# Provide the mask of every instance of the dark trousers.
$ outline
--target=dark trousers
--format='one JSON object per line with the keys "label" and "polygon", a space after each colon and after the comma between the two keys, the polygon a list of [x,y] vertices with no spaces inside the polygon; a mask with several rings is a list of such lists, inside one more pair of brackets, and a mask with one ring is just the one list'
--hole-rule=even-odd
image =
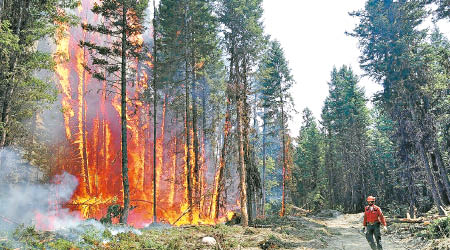
{"label": "dark trousers", "polygon": [[[372,250],[378,250],[382,249],[381,239],[380,224],[379,222],[372,225],[368,224],[367,223],[367,227],[366,238],[369,243]],[[375,244],[374,240],[374,236],[375,236],[376,244]]]}

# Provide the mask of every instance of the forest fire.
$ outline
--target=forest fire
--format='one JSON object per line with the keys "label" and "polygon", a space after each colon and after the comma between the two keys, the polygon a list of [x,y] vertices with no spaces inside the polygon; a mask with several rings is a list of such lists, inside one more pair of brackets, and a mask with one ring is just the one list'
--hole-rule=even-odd
{"label": "forest fire", "polygon": [[[64,120],[65,136],[72,152],[71,156],[63,156],[62,163],[54,174],[65,171],[77,177],[79,184],[72,198],[65,206],[74,211],[78,211],[82,218],[94,218],[99,219],[105,215],[109,206],[116,204],[123,205],[123,191],[121,176],[121,162],[120,95],[108,87],[107,82],[100,82],[92,77],[83,66],[90,63],[89,53],[78,45],[80,41],[88,41],[98,39],[79,27],[65,28],[67,36],[59,40],[57,46],[58,64],[55,68],[59,81],[60,96]],[[176,225],[191,224],[214,224],[225,221],[231,215],[225,213],[214,218],[209,215],[209,206],[216,208],[210,190],[215,183],[206,181],[208,168],[205,157],[205,146],[203,141],[197,158],[200,166],[199,176],[192,176],[194,191],[194,203],[189,206],[187,185],[188,165],[193,169],[195,154],[192,144],[188,149],[183,138],[184,123],[177,122],[167,108],[167,103],[172,102],[168,96],[164,95],[163,104],[158,107],[156,137],[156,155],[153,155],[153,127],[150,106],[139,99],[148,85],[151,61],[135,62],[132,66],[137,72],[137,77],[132,87],[128,91],[127,121],[128,137],[128,155],[131,209],[128,222],[135,227],[142,227],[153,222],[153,178],[156,174],[157,221]],[[86,0],[76,13],[84,20],[95,20],[97,17],[89,11],[93,4]],[[146,38],[140,35],[132,40],[139,43],[145,42]],[[156,156],[156,173],[153,172],[153,160]],[[191,164],[185,164],[189,157]],[[191,139],[193,133],[191,126]]]}

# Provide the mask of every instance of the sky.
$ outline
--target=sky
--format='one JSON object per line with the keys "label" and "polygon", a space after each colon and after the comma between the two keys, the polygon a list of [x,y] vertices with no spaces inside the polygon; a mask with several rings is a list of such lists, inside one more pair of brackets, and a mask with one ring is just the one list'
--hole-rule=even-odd
{"label": "sky", "polygon": [[[317,0],[313,1],[297,0],[264,0],[263,4],[264,12],[263,16],[266,33],[281,43],[296,83],[293,87],[292,94],[297,114],[293,114],[293,118],[289,125],[291,136],[297,136],[301,125],[303,109],[307,107],[311,109],[316,118],[319,119],[324,101],[328,94],[328,84],[333,66],[340,67],[345,64],[351,66],[356,74],[362,76],[364,72],[360,69],[358,60],[360,53],[357,39],[346,35],[346,31],[350,32],[357,25],[358,19],[350,17],[347,13],[364,8],[365,0]],[[367,99],[383,88],[367,77],[361,77],[360,84],[366,91]],[[450,25],[444,25],[440,30],[450,36]]]}

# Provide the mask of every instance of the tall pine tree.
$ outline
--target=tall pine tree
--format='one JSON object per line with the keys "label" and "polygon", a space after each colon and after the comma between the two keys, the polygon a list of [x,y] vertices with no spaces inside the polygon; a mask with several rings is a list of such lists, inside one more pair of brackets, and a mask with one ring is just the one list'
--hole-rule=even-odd
{"label": "tall pine tree", "polygon": [[145,50],[142,43],[136,38],[143,33],[144,29],[143,23],[144,19],[144,12],[149,2],[145,0],[105,0],[99,3],[95,3],[92,12],[104,18],[100,23],[93,24],[87,23],[82,25],[83,29],[87,31],[100,34],[105,41],[101,44],[87,41],[80,41],[80,46],[87,48],[92,56],[92,65],[85,65],[85,67],[96,79],[108,82],[110,86],[115,88],[120,89],[121,109],[121,148],[123,191],[123,212],[119,222],[123,223],[127,223],[128,215],[130,207],[130,195],[128,174],[127,125],[127,85],[130,84],[130,68],[128,62],[142,59],[145,54]]}

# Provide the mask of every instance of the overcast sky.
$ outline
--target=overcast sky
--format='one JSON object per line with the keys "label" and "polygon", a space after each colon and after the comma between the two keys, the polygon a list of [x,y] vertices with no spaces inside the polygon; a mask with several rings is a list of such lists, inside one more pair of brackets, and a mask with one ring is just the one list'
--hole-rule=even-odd
{"label": "overcast sky", "polygon": [[[359,67],[358,58],[360,54],[357,39],[345,35],[345,31],[352,31],[358,20],[349,16],[349,12],[364,8],[365,0],[317,0],[313,1],[295,0],[264,0],[264,17],[265,31],[280,42],[285,51],[285,55],[288,61],[294,77],[297,83],[293,86],[292,92],[296,109],[299,113],[293,116],[293,120],[290,124],[291,135],[297,136],[301,123],[301,111],[308,106],[313,112],[316,118],[320,118],[321,110],[325,99],[328,94],[328,84],[333,66],[339,67],[345,64],[351,66],[356,74],[363,75],[363,71]],[[361,84],[365,89],[368,98],[382,88],[366,77],[361,79]],[[445,25],[443,32],[450,36],[450,25]]]}

